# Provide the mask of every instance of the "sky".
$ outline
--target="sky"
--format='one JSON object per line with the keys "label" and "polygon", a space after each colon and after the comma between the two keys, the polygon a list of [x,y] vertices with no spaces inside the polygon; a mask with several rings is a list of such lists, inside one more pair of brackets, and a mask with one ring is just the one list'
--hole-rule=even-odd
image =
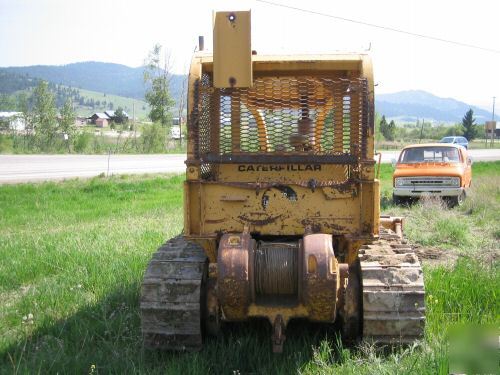
{"label": "sky", "polygon": [[325,0],[273,0],[269,1],[354,20],[492,49],[496,52],[464,47],[388,31],[331,18],[274,6],[255,0],[184,0],[180,1],[150,0],[0,0],[0,66],[59,65],[83,61],[100,61],[118,63],[134,67],[140,66],[155,43],[159,43],[171,54],[172,70],[176,73],[186,73],[199,35],[205,35],[205,49],[212,49],[212,10],[252,10],[252,48],[260,54],[326,53],[368,51],[373,60],[377,94],[406,90],[425,90],[442,97],[450,97],[491,110],[493,96],[500,102],[500,0],[457,1],[453,0]]}

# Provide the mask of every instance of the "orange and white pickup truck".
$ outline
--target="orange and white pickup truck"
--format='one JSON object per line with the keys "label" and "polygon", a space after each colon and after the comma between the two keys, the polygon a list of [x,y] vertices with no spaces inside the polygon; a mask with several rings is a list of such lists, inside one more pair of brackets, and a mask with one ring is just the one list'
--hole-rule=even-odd
{"label": "orange and white pickup truck", "polygon": [[471,170],[472,160],[468,157],[467,150],[462,146],[451,144],[429,143],[431,144],[418,144],[406,146],[401,152],[398,160],[392,160],[395,167],[393,178],[393,201],[397,204],[402,203],[412,197],[420,197],[424,195],[444,197],[451,207],[461,204],[465,198],[467,190],[471,185]]}

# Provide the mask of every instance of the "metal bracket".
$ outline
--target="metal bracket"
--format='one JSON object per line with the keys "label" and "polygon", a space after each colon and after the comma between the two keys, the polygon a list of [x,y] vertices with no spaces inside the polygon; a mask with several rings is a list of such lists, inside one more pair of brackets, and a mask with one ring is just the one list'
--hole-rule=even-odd
{"label": "metal bracket", "polygon": [[273,348],[273,353],[282,353],[283,351],[283,345],[286,338],[285,334],[284,333],[285,329],[285,325],[282,317],[279,313],[275,318],[273,325],[273,334],[271,340],[272,338]]}

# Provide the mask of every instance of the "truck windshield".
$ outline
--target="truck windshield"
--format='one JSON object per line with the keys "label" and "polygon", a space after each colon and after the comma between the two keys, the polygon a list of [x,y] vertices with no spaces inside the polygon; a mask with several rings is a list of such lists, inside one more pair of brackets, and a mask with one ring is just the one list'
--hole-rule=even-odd
{"label": "truck windshield", "polygon": [[400,163],[412,163],[435,162],[441,162],[456,163],[460,162],[460,158],[459,153],[457,148],[451,147],[445,147],[433,146],[431,147],[420,147],[408,148],[403,150],[402,154],[400,158]]}

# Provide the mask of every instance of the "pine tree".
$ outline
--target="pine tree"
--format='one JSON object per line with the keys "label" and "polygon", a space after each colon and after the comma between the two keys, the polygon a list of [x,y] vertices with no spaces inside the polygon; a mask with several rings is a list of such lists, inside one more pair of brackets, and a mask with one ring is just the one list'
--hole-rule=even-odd
{"label": "pine tree", "polygon": [[127,122],[127,118],[125,115],[122,107],[118,107],[114,114],[114,121],[119,124],[125,123]]}
{"label": "pine tree", "polygon": [[385,136],[387,140],[394,141],[395,137],[396,129],[395,121],[391,120],[387,128],[387,133]]}
{"label": "pine tree", "polygon": [[385,132],[388,125],[387,121],[386,120],[385,115],[383,115],[380,121],[379,126],[380,131],[384,137],[385,139]]}
{"label": "pine tree", "polygon": [[472,141],[477,135],[477,127],[475,123],[475,119],[473,116],[473,110],[469,109],[463,118],[462,123],[463,129],[464,127],[463,135],[468,141]]}
{"label": "pine tree", "polygon": [[390,123],[387,123],[385,116],[382,116],[379,127],[381,132],[383,136],[386,140],[393,141],[395,137],[396,126],[393,120],[392,119]]}

